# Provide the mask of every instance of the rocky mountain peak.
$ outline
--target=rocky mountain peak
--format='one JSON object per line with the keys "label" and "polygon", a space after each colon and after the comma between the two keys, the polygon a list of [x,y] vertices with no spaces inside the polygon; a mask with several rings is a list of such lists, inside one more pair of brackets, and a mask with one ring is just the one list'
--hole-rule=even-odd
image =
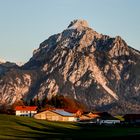
{"label": "rocky mountain peak", "polygon": [[94,110],[95,109],[103,111],[107,111],[121,113],[138,112],[140,109],[140,70],[140,55],[139,51],[135,50],[127,45],[125,41],[119,36],[115,37],[112,37],[98,33],[89,27],[87,21],[83,20],[75,20],[70,23],[67,29],[66,29],[60,33],[51,36],[40,44],[39,48],[35,50],[32,57],[26,64],[21,67],[15,68],[10,70],[0,77],[0,104],[11,104],[18,100],[23,99],[29,101],[32,99],[38,99],[41,101],[45,98],[50,99],[56,95],[64,95],[76,100],[81,103],[88,107],[88,109]]}
{"label": "rocky mountain peak", "polygon": [[113,43],[112,44],[112,48],[109,53],[111,53],[109,54],[113,57],[124,56],[128,56],[130,52],[129,50],[130,50],[127,44],[120,36],[116,36],[114,39]]}
{"label": "rocky mountain peak", "polygon": [[72,21],[71,22],[68,27],[69,28],[78,28],[85,27],[89,27],[88,22],[85,20],[81,19],[77,19]]}

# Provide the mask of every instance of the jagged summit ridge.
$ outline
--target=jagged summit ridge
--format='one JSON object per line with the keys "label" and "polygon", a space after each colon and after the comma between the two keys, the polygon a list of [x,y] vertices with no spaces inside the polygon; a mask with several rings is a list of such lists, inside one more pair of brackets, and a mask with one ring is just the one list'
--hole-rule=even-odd
{"label": "jagged summit ridge", "polygon": [[[75,48],[76,44],[80,44],[85,47],[91,45],[94,40],[95,39],[99,39],[104,36],[103,35],[98,33],[88,26],[88,24],[86,20],[78,19],[80,20],[73,20],[65,30],[60,33],[50,36],[49,38],[41,43],[39,48],[35,50],[34,49],[33,55],[36,56],[40,51],[43,52],[45,51],[48,52],[51,50],[56,49],[56,47],[67,48],[71,49]],[[76,41],[77,43],[75,44],[74,42]]]}
{"label": "jagged summit ridge", "polygon": [[78,28],[85,27],[89,27],[88,22],[85,20],[81,19],[77,19],[72,21],[71,22],[68,27],[69,28]]}

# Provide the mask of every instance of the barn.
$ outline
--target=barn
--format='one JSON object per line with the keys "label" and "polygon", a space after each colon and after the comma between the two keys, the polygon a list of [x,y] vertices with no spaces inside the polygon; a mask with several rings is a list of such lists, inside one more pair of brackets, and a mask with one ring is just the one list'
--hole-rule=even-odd
{"label": "barn", "polygon": [[42,119],[52,121],[77,121],[78,118],[75,116],[75,114],[67,112],[62,109],[54,109],[52,110],[48,110],[38,113],[35,115],[34,114],[34,118],[38,119]]}

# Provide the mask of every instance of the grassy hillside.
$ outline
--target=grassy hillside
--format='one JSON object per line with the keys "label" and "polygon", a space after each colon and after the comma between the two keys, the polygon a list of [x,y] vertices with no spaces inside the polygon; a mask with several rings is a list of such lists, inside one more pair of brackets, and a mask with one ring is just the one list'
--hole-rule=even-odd
{"label": "grassy hillside", "polygon": [[74,123],[51,122],[39,120],[32,119],[34,118],[21,117],[6,115],[0,115],[0,140],[3,139],[19,139],[17,140],[24,139],[30,139],[28,140],[35,139],[33,140],[43,139],[41,140],[47,139],[54,138],[52,139],[72,138],[79,139],[77,138],[92,139],[101,138],[105,139],[106,138],[108,139],[114,137],[118,138],[121,137],[125,137],[123,138],[130,137],[128,138],[132,137],[132,138],[140,136],[140,127],[116,127],[94,126],[93,124],[91,125],[82,125]]}

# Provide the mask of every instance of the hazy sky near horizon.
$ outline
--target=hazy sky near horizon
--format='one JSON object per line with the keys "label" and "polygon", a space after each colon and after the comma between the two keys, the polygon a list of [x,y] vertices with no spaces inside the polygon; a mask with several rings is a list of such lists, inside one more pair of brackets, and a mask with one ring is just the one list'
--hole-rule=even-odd
{"label": "hazy sky near horizon", "polygon": [[90,26],[95,30],[100,33],[109,35],[113,37],[120,35],[127,43],[129,45],[136,49],[140,50],[140,0],[0,0],[0,58],[10,61],[19,62],[27,62],[32,55],[33,50],[38,48],[40,43],[46,39],[51,35],[61,32],[67,27],[72,20],[77,19],[83,19],[87,20]]}

